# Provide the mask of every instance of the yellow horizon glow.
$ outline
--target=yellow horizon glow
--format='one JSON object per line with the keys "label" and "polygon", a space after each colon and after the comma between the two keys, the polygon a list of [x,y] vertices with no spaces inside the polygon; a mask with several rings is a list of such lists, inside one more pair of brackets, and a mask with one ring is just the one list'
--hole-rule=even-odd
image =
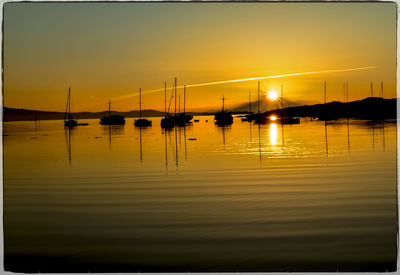
{"label": "yellow horizon glow", "polygon": [[[141,109],[164,111],[164,87],[167,86],[167,105],[170,100],[175,76],[177,80],[177,95],[185,104],[187,112],[209,112],[220,108],[220,95],[226,94],[231,109],[242,106],[250,100],[257,100],[257,81],[261,82],[262,109],[276,108],[283,88],[283,100],[288,104],[302,105],[324,103],[324,82],[327,82],[327,101],[344,101],[343,82],[348,83],[349,102],[370,96],[370,82],[376,94],[384,82],[384,98],[396,98],[396,23],[397,7],[395,3],[269,3],[201,3],[195,5],[188,3],[151,3],[87,4],[59,3],[52,5],[44,3],[15,3],[4,5],[4,74],[3,103],[6,107],[59,112],[64,111],[69,87],[71,87],[71,112],[98,112],[107,110],[110,99],[112,110],[126,112],[139,109],[139,86],[142,90]],[[278,91],[276,102],[268,98],[268,91]]]}
{"label": "yellow horizon glow", "polygon": [[[223,84],[238,83],[260,80],[277,79],[282,78],[286,78],[299,76],[303,76],[325,74],[342,73],[367,70],[376,69],[380,67],[376,66],[364,66],[362,67],[348,68],[329,70],[322,70],[303,72],[289,73],[285,74],[273,75],[257,77],[251,77],[238,79],[217,81],[200,83],[184,85],[177,85],[176,89],[183,89],[185,86],[187,90],[189,88],[194,88],[207,86],[211,86]],[[142,95],[157,93],[165,90],[166,88],[168,94],[174,87],[169,85],[168,87],[146,90],[142,90]],[[120,96],[109,98],[113,101],[125,100],[139,95],[138,91]],[[105,101],[97,101],[84,105],[87,106],[96,105]]]}
{"label": "yellow horizon glow", "polygon": [[[305,72],[291,73],[278,75],[274,75],[258,77],[243,78],[241,79],[227,80],[210,82],[194,84],[184,85],[179,85],[175,88],[180,89],[185,87],[188,88],[207,86],[232,83],[243,82],[268,79],[283,78],[297,76],[319,74],[340,73],[345,72],[349,72],[363,70],[375,69],[380,67],[374,66],[363,66],[365,67],[349,68],[340,69],[332,70],[322,70]],[[132,93],[117,97],[111,98],[113,100],[121,100],[137,96],[140,94],[137,92]],[[159,89],[154,89],[142,91],[142,94],[148,94],[157,92],[164,91],[165,88],[158,88]],[[174,88],[171,86],[166,88],[168,90]]]}

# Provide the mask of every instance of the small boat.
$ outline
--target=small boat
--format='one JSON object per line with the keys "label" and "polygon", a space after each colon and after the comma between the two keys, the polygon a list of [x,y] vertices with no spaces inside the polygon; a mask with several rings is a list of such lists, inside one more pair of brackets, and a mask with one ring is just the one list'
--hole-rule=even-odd
{"label": "small boat", "polygon": [[124,125],[125,123],[125,121],[124,116],[118,115],[111,115],[111,108],[110,106],[111,104],[109,100],[109,111],[108,116],[103,116],[100,120],[100,124],[103,125]]}
{"label": "small boat", "polygon": [[299,118],[289,117],[282,117],[278,120],[280,120],[281,124],[300,124],[300,120]]}
{"label": "small boat", "polygon": [[241,118],[242,121],[246,121],[250,122],[255,120],[255,115],[253,114],[250,114],[246,115],[247,116]]}
{"label": "small boat", "polygon": [[142,118],[141,111],[141,87],[139,90],[139,119],[135,120],[134,125],[137,127],[147,127],[152,125],[152,121],[148,120],[144,118]]}
{"label": "small boat", "polygon": [[265,124],[271,121],[269,117],[265,116],[265,114],[259,113],[257,114],[255,114],[253,118],[254,122],[258,124]]}
{"label": "small boat", "polygon": [[192,120],[193,116],[191,115],[187,115],[184,113],[179,113],[173,117],[174,123],[176,125],[180,126],[184,126]]}
{"label": "small boat", "polygon": [[162,117],[161,123],[161,127],[164,128],[173,128],[175,124],[174,122],[174,118],[170,115],[166,115],[163,119]]}
{"label": "small boat", "polygon": [[140,118],[142,119],[139,119],[135,120],[134,125],[137,127],[147,127],[152,125],[152,122],[146,119]]}
{"label": "small boat", "polygon": [[215,123],[220,126],[229,125],[233,123],[233,118],[231,114],[231,113],[224,109],[224,104],[225,98],[223,95],[222,100],[222,110],[217,112],[214,117],[215,121],[216,121]]}
{"label": "small boat", "polygon": [[70,91],[71,89],[69,87],[67,101],[66,110],[64,118],[64,126],[67,127],[71,128],[72,127],[78,126],[78,124],[77,120],[73,119],[71,116],[71,110],[70,95]]}
{"label": "small boat", "polygon": [[233,118],[230,112],[223,110],[220,111],[215,114],[215,115],[214,119],[216,120],[216,124],[221,125],[229,125],[233,123]]}

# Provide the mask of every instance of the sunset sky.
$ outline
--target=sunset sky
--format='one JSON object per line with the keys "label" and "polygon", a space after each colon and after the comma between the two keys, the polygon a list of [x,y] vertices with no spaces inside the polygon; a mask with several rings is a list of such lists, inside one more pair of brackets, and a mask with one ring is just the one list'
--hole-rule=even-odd
{"label": "sunset sky", "polygon": [[[343,100],[343,80],[349,83],[349,100],[361,99],[370,95],[370,81],[374,82],[374,95],[379,94],[380,81],[384,81],[384,98],[396,98],[396,3],[6,3],[4,10],[4,105],[8,107],[55,111],[64,111],[69,85],[72,90],[72,111],[99,111],[107,109],[107,101],[111,98],[113,109],[123,111],[138,109],[137,90],[147,91],[164,87],[164,81],[171,87],[174,77],[178,77],[178,85],[187,85],[210,82],[296,73],[369,67],[377,68],[354,71],[316,74],[261,80],[262,91],[278,90],[284,85],[285,99],[301,103],[317,103],[323,101],[323,81],[327,81],[328,101]],[[220,99],[223,93],[227,98],[228,108],[247,101],[250,89],[256,99],[257,80],[187,88],[187,111],[209,110],[220,106]],[[143,108],[163,110],[164,91],[143,94]]]}

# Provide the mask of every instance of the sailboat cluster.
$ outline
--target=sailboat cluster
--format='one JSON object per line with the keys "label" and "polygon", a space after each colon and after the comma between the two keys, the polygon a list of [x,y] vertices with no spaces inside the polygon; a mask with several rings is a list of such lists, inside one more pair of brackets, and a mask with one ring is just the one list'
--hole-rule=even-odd
{"label": "sailboat cluster", "polygon": [[[177,92],[178,87],[177,83],[177,79],[175,76],[174,83],[170,96],[167,97],[167,86],[165,81],[164,85],[164,116],[161,120],[161,128],[168,129],[177,126],[184,126],[190,123],[194,116],[186,113],[186,86],[183,87],[183,112],[181,112],[180,95],[179,96],[179,103]],[[259,124],[271,122],[278,122],[286,124],[297,124],[301,121],[298,118],[286,117],[283,113],[278,116],[273,116],[267,117],[265,114],[260,112],[260,82],[258,82],[258,90],[257,113],[253,113],[251,110],[251,95],[249,92],[249,106],[250,110],[248,115],[242,117],[242,121],[254,122]],[[222,109],[214,114],[215,124],[222,126],[233,124],[233,118],[232,113],[225,108],[225,97],[223,94],[222,101]],[[100,120],[100,125],[125,125],[125,118],[121,115],[113,115],[111,112],[111,101],[109,101],[109,107],[108,114],[104,115]],[[69,88],[68,92],[67,103],[64,121],[65,127],[74,127],[80,125],[76,120],[71,117],[71,89]],[[142,91],[140,87],[139,92],[139,118],[135,120],[134,125],[136,127],[145,127],[152,126],[152,121],[142,117]],[[283,88],[282,86],[281,95],[281,103],[283,100]],[[174,111],[171,110],[171,103],[174,102]],[[169,98],[168,105],[166,99]],[[283,110],[283,103],[281,105]]]}
{"label": "sailboat cluster", "polygon": [[[190,123],[194,116],[186,114],[186,86],[184,86],[184,94],[183,113],[180,112],[180,99],[179,102],[179,110],[177,113],[177,78],[175,78],[174,83],[174,85],[171,94],[170,100],[168,106],[168,110],[167,107],[167,94],[166,83],[165,81],[164,90],[164,109],[165,109],[164,113],[164,117],[161,121],[161,127],[164,128],[172,128],[175,126],[183,126],[187,124],[188,123]],[[174,112],[173,115],[170,111],[171,102],[174,97],[175,109],[174,107]]]}
{"label": "sailboat cluster", "polygon": [[[175,77],[174,81],[174,85],[172,90],[170,99],[169,104],[167,110],[167,94],[166,81],[165,84],[165,113],[164,117],[161,121],[161,128],[172,128],[175,126],[184,126],[189,123],[190,123],[194,116],[186,114],[186,86],[184,86],[184,93],[183,112],[180,112],[180,95],[179,98],[179,110],[177,113],[177,78]],[[108,114],[103,116],[100,120],[100,125],[125,125],[125,120],[124,116],[120,115],[111,115],[111,101],[109,101],[109,107]],[[66,110],[64,120],[64,127],[74,127],[83,124],[78,124],[77,120],[73,119],[70,111],[71,107],[70,100],[71,89],[69,87],[68,93]],[[137,127],[147,127],[152,125],[152,121],[142,117],[142,93],[140,87],[139,92],[139,119],[135,120],[134,125]],[[174,101],[175,108],[173,113],[170,112],[170,108],[171,104],[173,97]]]}

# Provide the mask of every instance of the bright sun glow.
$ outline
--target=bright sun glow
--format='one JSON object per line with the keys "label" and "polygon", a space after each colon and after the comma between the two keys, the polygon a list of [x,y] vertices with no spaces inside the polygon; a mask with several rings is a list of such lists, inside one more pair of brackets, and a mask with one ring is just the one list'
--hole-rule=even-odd
{"label": "bright sun glow", "polygon": [[276,121],[277,117],[275,116],[270,116],[270,120],[272,121]]}
{"label": "bright sun glow", "polygon": [[277,92],[273,91],[269,91],[268,94],[268,98],[272,100],[276,100],[278,97],[278,96]]}

